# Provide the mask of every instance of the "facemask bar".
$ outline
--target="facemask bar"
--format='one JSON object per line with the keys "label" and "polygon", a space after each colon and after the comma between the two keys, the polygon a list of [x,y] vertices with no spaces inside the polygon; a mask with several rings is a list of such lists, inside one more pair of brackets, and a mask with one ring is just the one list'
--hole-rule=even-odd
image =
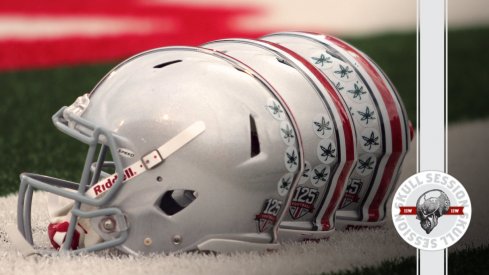
{"label": "facemask bar", "polygon": [[[30,244],[34,246],[32,235],[31,216],[32,198],[34,189],[50,192],[59,196],[73,200],[74,204],[71,213],[70,223],[61,251],[68,251],[71,245],[78,220],[78,218],[91,218],[109,216],[113,216],[118,222],[120,235],[117,238],[94,245],[88,248],[82,248],[70,252],[74,253],[91,252],[116,246],[122,244],[128,237],[127,225],[123,214],[121,210],[113,207],[93,210],[87,212],[80,209],[82,203],[92,206],[99,207],[109,202],[121,187],[124,176],[122,163],[117,153],[116,144],[115,139],[111,132],[103,128],[96,126],[90,122],[78,116],[73,116],[69,115],[69,118],[77,124],[72,128],[67,125],[67,120],[63,118],[63,113],[66,107],[62,107],[52,118],[53,122],[58,129],[72,137],[84,143],[89,145],[89,147],[83,170],[81,179],[79,184],[63,180],[40,175],[25,173],[21,175],[21,182],[19,190],[18,209],[18,216],[17,218],[19,231]],[[103,160],[108,150],[110,150],[117,175],[118,176],[111,189],[107,190],[100,198],[92,198],[86,195],[85,193],[89,186],[94,184],[100,175],[104,163]],[[91,168],[98,144],[103,144],[92,178],[90,178]],[[77,190],[76,192],[70,191],[65,189]]]}
{"label": "facemask bar", "polygon": [[[105,160],[104,162],[107,153],[108,147],[104,145],[103,145],[99,153],[99,156],[97,162],[93,163],[90,167],[90,172],[92,173],[92,177],[91,181],[90,186],[92,186],[99,180],[102,173],[102,168],[107,167]],[[115,167],[115,166],[114,162],[111,162],[111,167]],[[105,177],[106,172],[103,175]]]}

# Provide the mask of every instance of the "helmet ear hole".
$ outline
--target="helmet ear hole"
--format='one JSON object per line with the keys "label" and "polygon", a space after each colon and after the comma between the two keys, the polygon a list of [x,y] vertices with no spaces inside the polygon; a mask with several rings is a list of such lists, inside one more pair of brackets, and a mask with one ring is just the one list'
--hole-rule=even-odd
{"label": "helmet ear hole", "polygon": [[280,63],[281,63],[290,67],[292,67],[292,65],[288,63],[288,62],[281,58],[278,58],[277,56],[276,60]]}
{"label": "helmet ear hole", "polygon": [[165,192],[159,201],[158,206],[165,214],[170,216],[175,214],[181,211],[192,203],[197,197],[197,192],[191,190],[175,189],[177,190],[172,190]]}

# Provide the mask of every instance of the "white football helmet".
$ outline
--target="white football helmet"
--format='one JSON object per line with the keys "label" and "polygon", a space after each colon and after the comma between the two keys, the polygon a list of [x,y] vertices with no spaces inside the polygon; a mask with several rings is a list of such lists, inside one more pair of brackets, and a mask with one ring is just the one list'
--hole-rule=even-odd
{"label": "white football helmet", "polygon": [[348,181],[344,196],[336,214],[336,224],[339,229],[359,228],[367,226],[378,226],[384,223],[387,200],[396,184],[405,155],[408,150],[413,133],[412,129],[401,100],[396,90],[390,81],[380,68],[365,54],[340,39],[330,36],[300,32],[285,32],[271,34],[261,38],[282,45],[302,56],[318,69],[331,81],[342,96],[350,112],[357,135],[358,162]]}
{"label": "white football helmet", "polygon": [[[304,145],[304,153],[305,163],[304,172],[298,185],[294,191],[293,197],[286,216],[280,226],[279,237],[282,241],[308,239],[324,238],[334,231],[334,216],[345,189],[347,180],[356,161],[356,143],[354,127],[340,95],[329,81],[314,67],[305,60],[292,51],[270,42],[246,39],[228,39],[207,43],[202,46],[222,52],[235,58],[252,67],[278,90],[296,118]],[[284,139],[289,137],[289,126],[284,124],[281,130]]]}
{"label": "white football helmet", "polygon": [[[197,250],[226,251],[276,248],[278,227],[292,198],[292,192],[298,185],[304,167],[302,142],[296,121],[279,93],[261,76],[248,66],[216,51],[190,47],[167,47],[144,52],[123,62],[107,74],[88,95],[81,96],[72,106],[61,108],[53,117],[53,122],[58,129],[89,146],[81,181],[77,183],[29,173],[22,174],[18,205],[18,228],[27,241],[33,244],[31,222],[31,213],[33,190],[42,190],[55,194],[50,197],[50,223],[49,232],[52,245],[67,251],[70,247],[75,252],[87,252],[113,247],[130,254]],[[291,134],[283,137],[284,128]]]}

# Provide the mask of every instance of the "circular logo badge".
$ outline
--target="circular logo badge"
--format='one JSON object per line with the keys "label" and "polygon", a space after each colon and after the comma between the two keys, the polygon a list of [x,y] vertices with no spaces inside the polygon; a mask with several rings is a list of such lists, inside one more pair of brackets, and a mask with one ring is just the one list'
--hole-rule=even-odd
{"label": "circular logo badge", "polygon": [[469,225],[471,217],[471,204],[469,196],[462,184],[455,178],[447,174],[436,171],[425,171],[412,176],[402,183],[393,197],[392,214],[393,222],[398,233],[409,244],[419,249],[426,250],[438,250],[447,248],[456,243],[465,233]]}

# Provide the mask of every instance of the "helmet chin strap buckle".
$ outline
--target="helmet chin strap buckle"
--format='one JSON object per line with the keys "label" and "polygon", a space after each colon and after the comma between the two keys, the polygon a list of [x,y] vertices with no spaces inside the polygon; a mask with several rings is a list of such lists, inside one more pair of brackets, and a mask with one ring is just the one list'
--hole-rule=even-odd
{"label": "helmet chin strap buckle", "polygon": [[147,169],[145,170],[149,170],[153,168],[163,162],[163,159],[158,150],[154,150],[152,151],[141,158],[141,161],[144,166]]}

